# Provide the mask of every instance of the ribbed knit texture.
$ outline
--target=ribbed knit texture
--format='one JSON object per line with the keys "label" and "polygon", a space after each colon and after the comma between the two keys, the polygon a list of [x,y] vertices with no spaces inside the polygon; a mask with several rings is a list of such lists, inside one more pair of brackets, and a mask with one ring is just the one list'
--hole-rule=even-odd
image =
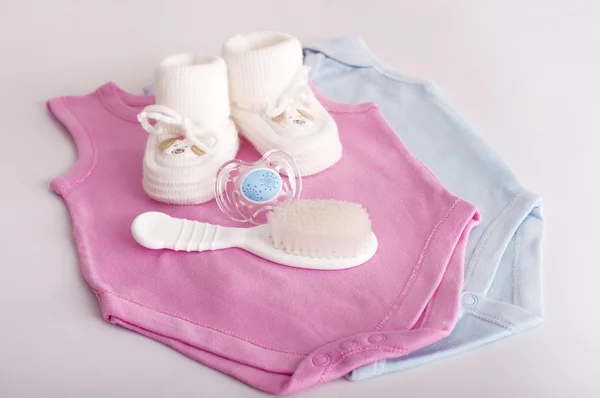
{"label": "ribbed knit texture", "polygon": [[229,117],[230,113],[228,91],[227,69],[224,60],[218,56],[207,54],[177,54],[164,59],[155,70],[156,104],[164,105],[184,116],[194,120],[200,120],[208,125],[212,121]]}
{"label": "ribbed knit texture", "polygon": [[[239,146],[236,128],[230,117],[227,75],[226,65],[222,58],[214,55],[196,54],[178,54],[166,58],[160,63],[155,72],[156,104],[163,105],[194,122],[199,122],[206,126],[206,133],[213,134],[217,141],[215,153],[189,157],[179,156],[164,156],[160,147],[161,143],[173,136],[181,135],[182,130],[181,126],[162,125],[159,135],[150,135],[146,147],[143,171],[143,187],[148,195],[158,201],[175,204],[196,204],[211,200],[214,196],[214,183],[218,168],[224,163],[234,158]],[[207,137],[197,137],[202,141]],[[185,142],[191,147],[191,142]]]}
{"label": "ribbed knit texture", "polygon": [[287,34],[275,32],[257,32],[247,35],[236,35],[225,41],[222,48],[222,55],[227,65],[230,85],[229,89],[231,100],[241,103],[262,103],[276,100],[289,84],[295,74],[302,65],[302,47],[298,39]]}
{"label": "ribbed knit texture", "polygon": [[[232,117],[241,133],[263,154],[272,149],[282,150],[289,154],[298,165],[301,175],[305,176],[317,173],[330,167],[339,161],[342,155],[342,147],[335,122],[311,92],[303,67],[301,43],[297,39],[285,33],[271,32],[258,32],[247,35],[236,35],[225,41],[222,48],[222,54],[228,69],[229,91],[232,102]],[[304,112],[306,116],[302,116],[299,111]],[[276,114],[272,114],[274,108]]]}

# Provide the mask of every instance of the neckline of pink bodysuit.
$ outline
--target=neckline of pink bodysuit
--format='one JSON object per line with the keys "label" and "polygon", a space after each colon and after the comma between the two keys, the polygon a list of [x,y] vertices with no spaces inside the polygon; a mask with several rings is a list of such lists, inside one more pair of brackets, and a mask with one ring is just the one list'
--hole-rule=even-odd
{"label": "neckline of pink bodysuit", "polygon": [[138,122],[137,115],[145,106],[155,103],[155,99],[154,95],[138,95],[125,91],[114,82],[110,81],[99,88],[97,91],[104,106],[112,113],[122,119],[133,122]]}

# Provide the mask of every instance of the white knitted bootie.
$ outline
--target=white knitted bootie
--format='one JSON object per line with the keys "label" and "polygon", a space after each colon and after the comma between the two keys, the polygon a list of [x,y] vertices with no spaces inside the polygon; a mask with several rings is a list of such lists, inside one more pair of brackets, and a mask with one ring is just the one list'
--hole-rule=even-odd
{"label": "white knitted bootie", "polygon": [[232,117],[241,133],[263,154],[272,149],[279,149],[289,154],[296,162],[303,176],[314,174],[330,167],[341,159],[342,149],[335,122],[315,97],[308,83],[307,74],[302,62],[302,48],[300,42],[290,35],[274,32],[260,32],[247,35],[237,35],[227,40],[222,46],[222,55],[227,65],[229,81],[229,91],[232,104]]}
{"label": "white knitted bootie", "polygon": [[221,165],[235,157],[239,144],[236,128],[230,117],[230,112],[226,66],[222,58],[212,55],[180,54],[165,58],[159,65],[155,73],[155,81],[156,105],[147,106],[138,116],[139,121],[149,134],[144,157],[143,174],[143,186],[149,196],[158,201],[175,204],[194,204],[206,202],[214,197],[214,184],[217,172]]}

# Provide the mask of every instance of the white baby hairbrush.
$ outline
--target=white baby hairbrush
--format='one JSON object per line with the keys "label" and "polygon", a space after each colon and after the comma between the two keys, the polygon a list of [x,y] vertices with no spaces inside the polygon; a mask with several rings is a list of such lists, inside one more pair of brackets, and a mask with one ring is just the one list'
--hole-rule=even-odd
{"label": "white baby hairbrush", "polygon": [[376,237],[371,229],[371,222],[367,212],[360,204],[333,200],[300,200],[276,207],[269,213],[267,224],[249,228],[239,228],[225,227],[184,219],[174,218],[159,212],[145,212],[136,217],[131,226],[132,235],[140,245],[150,249],[169,249],[177,251],[197,252],[238,247],[265,259],[284,265],[301,268],[324,270],[336,270],[354,267],[362,264],[371,259],[377,250],[378,244]]}

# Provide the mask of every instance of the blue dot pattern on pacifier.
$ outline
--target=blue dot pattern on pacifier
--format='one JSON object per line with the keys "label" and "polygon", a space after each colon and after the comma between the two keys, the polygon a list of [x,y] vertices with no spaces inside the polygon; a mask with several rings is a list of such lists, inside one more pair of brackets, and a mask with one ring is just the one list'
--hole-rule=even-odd
{"label": "blue dot pattern on pacifier", "polygon": [[251,172],[245,176],[242,182],[242,192],[245,197],[251,201],[261,203],[270,201],[276,198],[280,191],[281,191],[282,183],[281,177],[274,171],[266,169],[259,169]]}

